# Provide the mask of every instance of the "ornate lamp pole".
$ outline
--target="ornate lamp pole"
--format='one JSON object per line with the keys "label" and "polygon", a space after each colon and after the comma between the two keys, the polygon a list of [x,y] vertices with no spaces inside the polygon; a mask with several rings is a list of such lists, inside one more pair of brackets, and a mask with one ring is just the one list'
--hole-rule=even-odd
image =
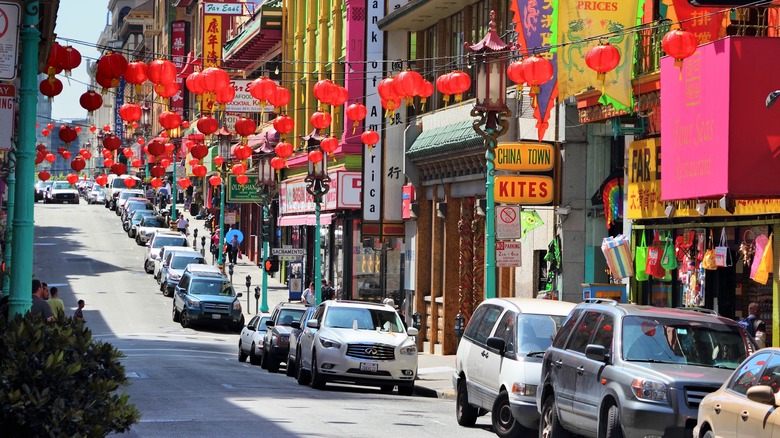
{"label": "ornate lamp pole", "polygon": [[[321,247],[320,236],[320,210],[323,197],[329,190],[330,176],[329,178],[327,163],[328,158],[326,152],[321,151],[322,158],[319,162],[314,163],[309,159],[308,166],[308,172],[305,180],[307,192],[314,198],[315,208],[314,253],[313,263],[315,292],[316,292],[315,305],[319,305],[322,301],[321,280],[320,251]],[[318,151],[321,138],[316,129],[308,137],[304,137],[308,145],[308,152]]]}
{"label": "ornate lamp pole", "polygon": [[[218,258],[217,263],[220,269],[224,271],[224,251],[222,251],[222,247],[224,239],[224,232],[225,198],[226,194],[225,190],[227,171],[226,163],[223,161],[218,171],[222,181],[220,185],[220,205],[219,228],[219,235]],[[232,133],[224,127],[217,132],[219,152],[219,155],[223,157],[228,157],[230,152],[230,142],[232,137]]]}
{"label": "ornate lamp pole", "polygon": [[171,220],[176,222],[177,218],[177,177],[178,157],[181,144],[181,128],[179,127],[169,130],[169,137],[171,142],[174,146],[172,163],[173,163],[172,179],[171,184],[172,199],[171,214]]}
{"label": "ornate lamp pole", "polygon": [[511,114],[506,104],[506,86],[505,79],[507,51],[509,45],[502,41],[496,30],[495,19],[495,11],[490,12],[489,31],[479,43],[473,45],[465,44],[466,49],[471,51],[472,63],[476,69],[476,101],[470,115],[479,119],[473,121],[473,128],[484,140],[487,171],[486,183],[485,246],[485,298],[492,298],[496,296],[495,226],[494,199],[494,162],[497,139],[508,129],[508,121],[503,118]]}
{"label": "ornate lamp pole", "polygon": [[[141,119],[142,135],[145,141],[145,145],[148,141],[148,137],[150,132],[151,124],[151,108],[147,106],[144,101],[144,105],[141,107],[142,113]],[[144,179],[149,175],[149,171],[148,154],[144,154],[144,160],[145,164],[144,171]],[[140,149],[143,150],[143,147]]]}
{"label": "ornate lamp pole", "polygon": [[[258,167],[257,193],[260,199],[263,210],[263,222],[262,227],[265,228],[267,223],[270,219],[269,214],[270,205],[278,191],[276,172],[271,166],[271,160],[274,156],[274,149],[266,142],[260,152]],[[267,299],[268,293],[268,272],[264,265],[270,256],[270,237],[263,239],[263,258],[262,265],[263,269],[262,286],[262,299],[259,312],[269,312]],[[261,233],[265,236],[267,233]]]}

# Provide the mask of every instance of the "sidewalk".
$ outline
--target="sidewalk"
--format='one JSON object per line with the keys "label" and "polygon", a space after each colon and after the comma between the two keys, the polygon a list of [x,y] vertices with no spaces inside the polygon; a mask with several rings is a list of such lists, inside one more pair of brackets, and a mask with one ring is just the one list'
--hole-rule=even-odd
{"label": "sidewalk", "polygon": [[[455,399],[455,394],[452,384],[452,378],[455,368],[455,355],[437,355],[420,352],[418,363],[418,375],[415,393],[420,396],[438,398]],[[245,257],[234,266],[233,281],[236,291],[245,294],[240,299],[247,321],[257,312],[261,300],[255,300],[254,291],[256,286],[262,288],[263,270]],[[269,275],[267,304],[270,312],[278,303],[288,301],[288,287]],[[198,230],[197,250],[201,250],[201,236],[207,236],[206,243],[205,258],[210,263],[213,256],[208,251],[210,233],[204,226],[204,221],[195,219],[187,211],[182,214],[190,221],[190,239],[192,239],[193,231]],[[247,302],[246,275],[251,276],[251,284],[249,288],[249,306]],[[180,206],[180,211],[184,210]]]}

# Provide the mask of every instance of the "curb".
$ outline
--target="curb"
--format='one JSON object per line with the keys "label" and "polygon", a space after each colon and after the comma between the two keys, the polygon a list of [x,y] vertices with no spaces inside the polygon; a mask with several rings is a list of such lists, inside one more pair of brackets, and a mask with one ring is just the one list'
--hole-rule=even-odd
{"label": "curb", "polygon": [[451,400],[455,400],[455,394],[454,392],[435,389],[419,386],[417,383],[415,386],[414,395],[427,398],[434,398]]}

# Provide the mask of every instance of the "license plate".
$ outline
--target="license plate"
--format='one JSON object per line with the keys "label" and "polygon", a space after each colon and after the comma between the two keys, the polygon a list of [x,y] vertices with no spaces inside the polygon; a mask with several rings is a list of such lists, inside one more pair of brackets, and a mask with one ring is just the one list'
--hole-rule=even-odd
{"label": "license plate", "polygon": [[374,363],[361,363],[360,366],[360,371],[373,372],[377,372],[378,370],[378,364]]}
{"label": "license plate", "polygon": [[213,314],[212,317],[214,319],[221,319],[221,315],[219,314]]}

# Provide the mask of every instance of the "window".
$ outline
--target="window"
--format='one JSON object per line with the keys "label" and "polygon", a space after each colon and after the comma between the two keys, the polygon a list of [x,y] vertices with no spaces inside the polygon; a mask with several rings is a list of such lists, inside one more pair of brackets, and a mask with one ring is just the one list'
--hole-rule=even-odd
{"label": "window", "polygon": [[593,340],[589,343],[603,346],[610,352],[612,349],[612,343],[614,331],[614,319],[612,315],[608,314],[604,314],[601,320],[598,324],[598,328],[595,333]]}
{"label": "window", "polygon": [[467,328],[467,331],[471,334],[470,338],[477,344],[485,344],[487,339],[490,335],[491,332],[502,311],[502,308],[492,305],[488,305],[479,307],[485,309],[483,315],[478,321],[474,321],[473,328],[471,322]]}
{"label": "window", "polygon": [[597,324],[601,317],[601,313],[592,311],[586,313],[574,331],[572,338],[567,348],[566,349],[584,353],[585,349],[594,333],[599,328]]}
{"label": "window", "polygon": [[519,315],[517,324],[519,332],[519,354],[524,355],[533,352],[542,352],[551,346],[554,337],[564,320],[565,316],[526,314]]}
{"label": "window", "polygon": [[780,355],[774,354],[768,363],[758,383],[760,385],[770,386],[776,394],[780,388],[780,365]]}
{"label": "window", "polygon": [[[757,380],[757,376],[761,375],[761,371],[770,357],[770,353],[766,353],[764,354],[757,354],[743,365],[735,374],[729,388],[737,393],[745,395],[748,389],[754,385]],[[775,368],[777,367],[777,363],[775,363]]]}
{"label": "window", "polygon": [[516,325],[516,317],[515,313],[511,311],[505,312],[497,326],[496,331],[494,336],[501,338],[505,341],[505,353],[508,355],[514,355],[516,342],[516,338],[517,334],[515,329]]}
{"label": "window", "polygon": [[556,348],[563,349],[569,335],[573,330],[573,328],[577,322],[582,311],[580,308],[573,310],[561,329],[556,336],[553,342],[553,346]]}

